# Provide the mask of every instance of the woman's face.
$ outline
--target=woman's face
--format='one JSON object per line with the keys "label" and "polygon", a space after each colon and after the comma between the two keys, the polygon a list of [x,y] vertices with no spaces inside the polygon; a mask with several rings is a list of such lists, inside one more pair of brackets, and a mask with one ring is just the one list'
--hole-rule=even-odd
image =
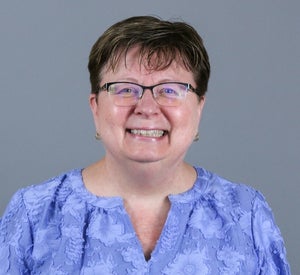
{"label": "woman's face", "polygon": [[[98,96],[94,94],[90,95],[90,104],[94,119],[97,133],[99,133],[104,146],[106,150],[106,158],[113,158],[114,161],[130,161],[142,163],[157,162],[165,162],[174,163],[182,161],[198,130],[198,125],[200,120],[204,102],[204,98],[200,101],[195,93],[189,92],[179,106],[173,107],[167,107],[159,105],[154,99],[150,90],[147,89],[136,105],[123,107],[117,106],[113,103],[113,96],[105,91],[101,91]],[[164,82],[180,82],[189,83],[195,88],[195,82],[192,73],[174,61],[167,69],[160,71],[148,71],[145,67],[140,65],[137,48],[133,48],[127,53],[126,63],[123,57],[114,71],[109,70],[102,73],[102,79],[101,86],[108,82],[124,81],[137,83],[145,86],[149,86]],[[154,130],[164,131],[164,136],[156,136],[157,132]]]}

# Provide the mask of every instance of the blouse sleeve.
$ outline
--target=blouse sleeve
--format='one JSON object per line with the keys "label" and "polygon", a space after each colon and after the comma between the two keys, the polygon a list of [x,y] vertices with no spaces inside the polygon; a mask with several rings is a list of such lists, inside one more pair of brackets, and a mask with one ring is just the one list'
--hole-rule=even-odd
{"label": "blouse sleeve", "polygon": [[274,275],[279,274],[285,275],[286,274],[290,274],[290,270],[289,265],[286,258],[286,251],[284,245],[283,239],[279,230],[276,224],[271,210],[264,198],[259,192],[256,197],[253,204],[253,220],[252,227],[255,245],[259,261],[260,270],[260,274],[270,274]]}
{"label": "blouse sleeve", "polygon": [[32,240],[30,226],[28,218],[27,213],[23,200],[22,191],[18,191],[13,197],[8,205],[6,210],[0,222],[0,274],[30,274],[28,265],[29,261],[29,256],[32,249]]}

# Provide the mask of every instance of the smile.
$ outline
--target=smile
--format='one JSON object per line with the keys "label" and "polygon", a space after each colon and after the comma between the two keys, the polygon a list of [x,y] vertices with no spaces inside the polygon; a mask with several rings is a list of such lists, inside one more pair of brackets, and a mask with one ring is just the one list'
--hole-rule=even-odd
{"label": "smile", "polygon": [[129,133],[136,135],[147,137],[163,137],[161,136],[165,135],[166,131],[162,130],[152,129],[153,130],[137,129],[132,129],[128,131],[131,132]]}

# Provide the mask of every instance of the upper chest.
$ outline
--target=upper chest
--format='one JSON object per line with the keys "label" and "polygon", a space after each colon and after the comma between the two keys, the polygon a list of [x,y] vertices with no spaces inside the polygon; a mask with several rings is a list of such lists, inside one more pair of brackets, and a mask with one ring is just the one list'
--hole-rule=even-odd
{"label": "upper chest", "polygon": [[[225,216],[218,212],[209,210],[200,206],[195,208],[187,204],[172,205],[170,210],[163,213],[149,212],[142,209],[128,213],[120,208],[116,208],[109,210],[95,209],[87,215],[75,215],[79,208],[65,211],[59,232],[53,223],[47,225],[47,235],[43,230],[35,233],[38,237],[35,241],[33,257],[37,260],[49,258],[49,264],[53,263],[69,271],[75,269],[75,263],[82,263],[82,270],[91,271],[97,271],[99,275],[104,270],[110,275],[112,270],[120,270],[121,266],[126,270],[132,270],[132,274],[142,274],[141,270],[147,270],[151,266],[158,271],[164,270],[166,274],[176,274],[182,266],[191,266],[202,271],[201,274],[211,274],[208,270],[214,270],[216,275],[219,269],[225,271],[228,265],[241,272],[242,268],[250,268],[256,260],[255,254],[251,246],[251,239],[247,236],[247,232],[231,219],[229,215]],[[155,265],[149,265],[145,260],[150,254]],[[149,272],[145,271],[145,274],[159,274]]]}
{"label": "upper chest", "polygon": [[139,240],[143,250],[146,259],[149,259],[152,251],[154,250],[155,246],[161,235],[168,216],[169,211],[170,207],[168,203],[159,208],[146,208],[142,206],[138,207],[139,206],[131,207],[127,206],[127,212],[135,232]]}

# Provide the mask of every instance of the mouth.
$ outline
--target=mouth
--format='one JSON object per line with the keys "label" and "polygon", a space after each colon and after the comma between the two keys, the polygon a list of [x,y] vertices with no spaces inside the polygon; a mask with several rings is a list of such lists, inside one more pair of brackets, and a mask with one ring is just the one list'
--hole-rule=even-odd
{"label": "mouth", "polygon": [[135,135],[144,137],[157,138],[163,137],[163,136],[167,134],[167,131],[163,130],[155,129],[148,130],[144,129],[128,129],[127,131],[132,134]]}

